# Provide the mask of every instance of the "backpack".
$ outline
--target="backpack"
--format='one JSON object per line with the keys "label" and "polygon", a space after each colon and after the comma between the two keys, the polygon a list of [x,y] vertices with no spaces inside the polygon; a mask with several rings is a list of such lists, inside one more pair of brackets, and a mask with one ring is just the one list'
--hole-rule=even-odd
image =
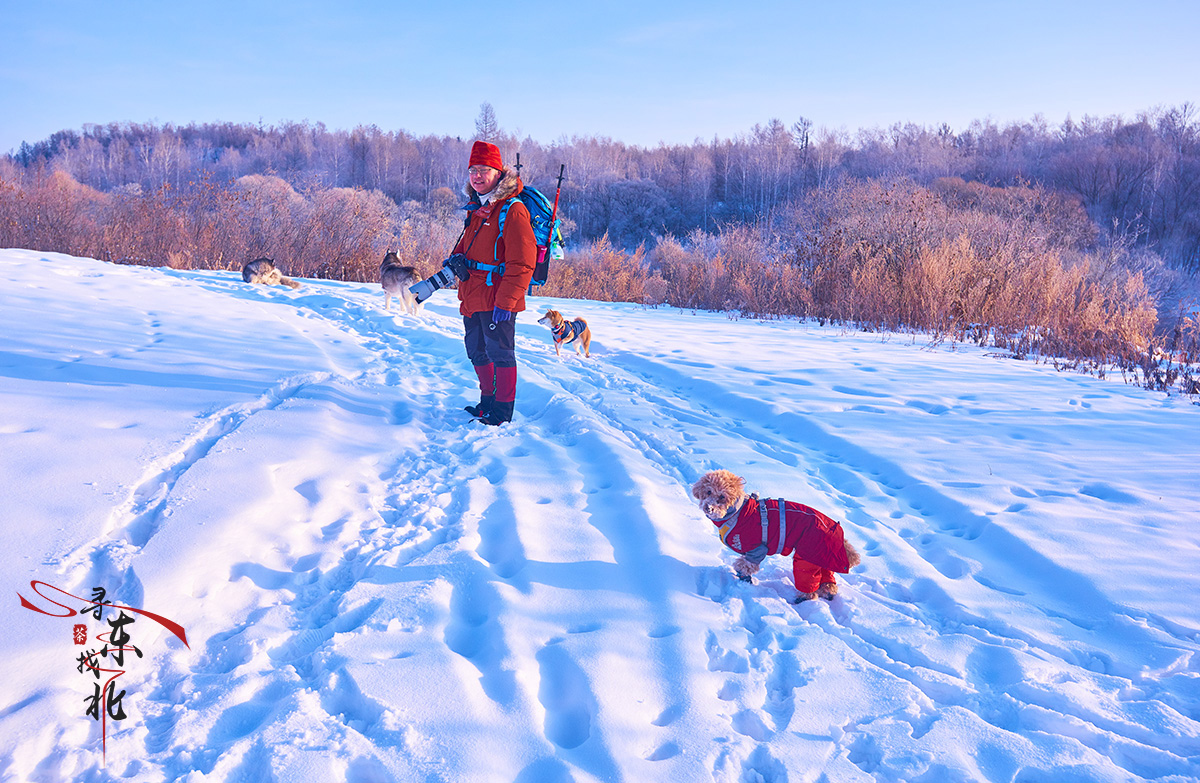
{"label": "backpack", "polygon": [[[542,192],[527,184],[515,198],[523,203],[528,210],[537,248],[535,268],[529,287],[544,285],[548,279],[550,261],[563,259],[563,240],[561,232],[561,221],[555,217],[552,226],[553,204]],[[508,210],[514,199],[509,199],[502,207],[498,218],[500,235],[502,235]]]}

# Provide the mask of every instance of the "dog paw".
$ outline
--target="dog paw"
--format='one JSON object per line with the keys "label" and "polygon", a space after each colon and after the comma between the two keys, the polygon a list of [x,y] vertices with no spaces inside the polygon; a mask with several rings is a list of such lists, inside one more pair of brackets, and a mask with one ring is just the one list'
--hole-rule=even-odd
{"label": "dog paw", "polygon": [[744,557],[740,557],[734,562],[733,567],[738,576],[748,578],[759,570],[759,564],[749,560]]}

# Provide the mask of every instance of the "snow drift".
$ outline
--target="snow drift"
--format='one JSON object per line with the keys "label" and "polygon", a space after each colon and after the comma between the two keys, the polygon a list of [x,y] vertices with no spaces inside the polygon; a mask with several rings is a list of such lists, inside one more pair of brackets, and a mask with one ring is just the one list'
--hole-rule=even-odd
{"label": "snow drift", "polygon": [[[470,424],[461,406],[476,399],[453,294],[438,294],[419,318],[384,313],[378,286],[310,280],[298,291],[243,284],[237,274],[139,268],[29,251],[0,251],[5,293],[0,311],[0,479],[11,628],[3,637],[3,780],[366,781],[1182,781],[1200,778],[1200,558],[1197,408],[1185,400],[1031,364],[788,321],[758,322],[619,304],[533,299],[592,324],[594,358],[556,357],[547,331],[526,313],[518,323],[520,378],[516,423],[496,430]],[[687,494],[692,480],[714,466],[737,470],[761,495],[799,500],[840,519],[864,558],[835,599],[792,606],[789,562],[771,557],[753,586],[734,580],[726,552]],[[33,579],[82,595],[101,585],[113,601],[159,613],[185,626],[190,649],[148,621],[132,626],[144,657],[127,661],[123,720],[102,724],[84,714],[91,681],[77,670],[69,624],[19,607]]]}

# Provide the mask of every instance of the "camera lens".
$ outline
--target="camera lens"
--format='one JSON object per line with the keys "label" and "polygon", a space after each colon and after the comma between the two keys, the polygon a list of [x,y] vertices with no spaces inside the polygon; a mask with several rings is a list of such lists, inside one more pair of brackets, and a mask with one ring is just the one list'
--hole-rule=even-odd
{"label": "camera lens", "polygon": [[439,288],[430,280],[424,280],[410,287],[410,291],[415,297],[418,303],[423,302],[431,296]]}
{"label": "camera lens", "polygon": [[453,284],[457,278],[464,281],[469,278],[470,272],[465,255],[455,254],[445,261],[443,267],[429,278],[414,285],[409,289],[414,295],[419,303],[429,298],[436,291]]}

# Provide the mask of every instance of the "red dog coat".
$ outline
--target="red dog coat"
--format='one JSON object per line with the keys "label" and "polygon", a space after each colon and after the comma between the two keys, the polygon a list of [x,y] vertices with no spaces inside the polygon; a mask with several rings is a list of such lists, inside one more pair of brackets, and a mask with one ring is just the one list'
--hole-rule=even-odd
{"label": "red dog coat", "polygon": [[[821,583],[837,583],[833,572],[847,573],[850,566],[842,528],[838,522],[806,505],[789,501],[771,499],[761,500],[755,495],[750,495],[737,514],[723,520],[714,520],[722,541],[730,548],[757,564],[770,554],[791,555],[793,559],[793,574],[797,591],[808,593],[815,592]],[[785,510],[782,524],[780,517],[781,502]]]}

